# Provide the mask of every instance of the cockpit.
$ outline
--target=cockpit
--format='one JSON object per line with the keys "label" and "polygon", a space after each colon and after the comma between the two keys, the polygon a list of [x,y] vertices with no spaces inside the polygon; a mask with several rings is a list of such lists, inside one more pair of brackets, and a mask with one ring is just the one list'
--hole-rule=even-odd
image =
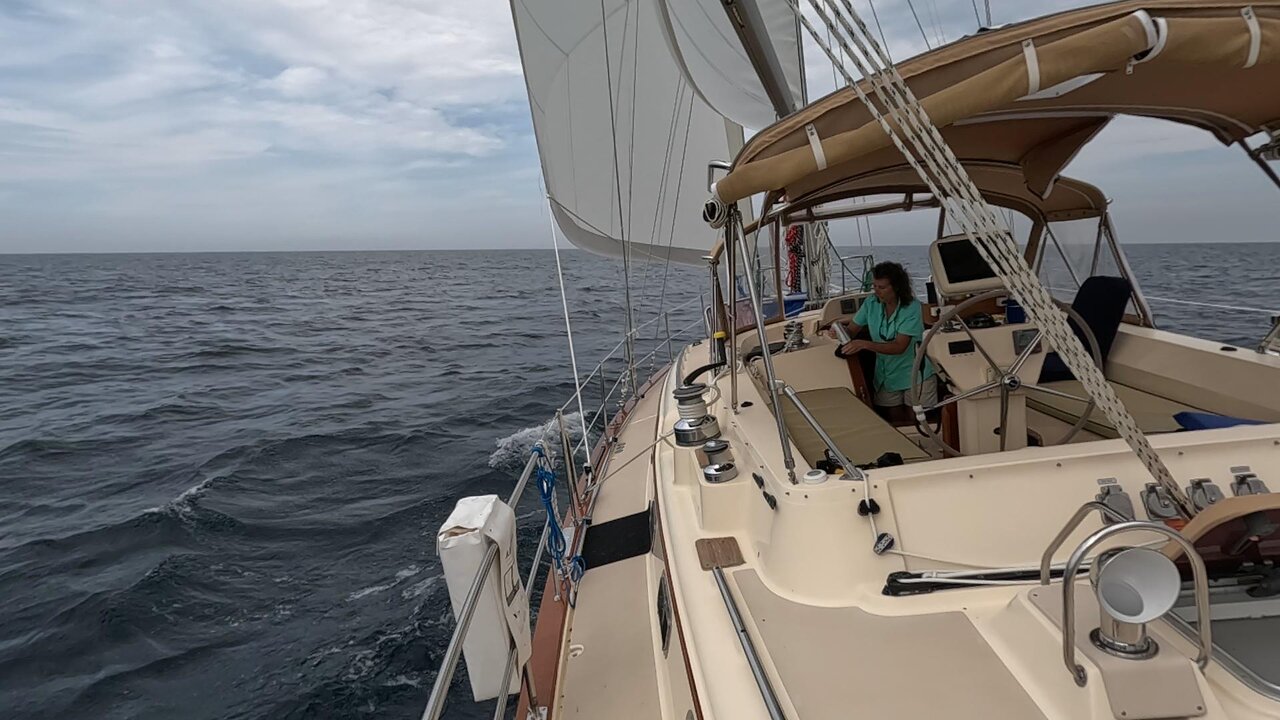
{"label": "cockpit", "polygon": [[[949,234],[946,216],[929,194],[911,190],[896,198],[882,192],[854,203],[844,199],[795,204],[776,213],[781,221],[826,220],[834,223],[868,214],[929,211],[938,212],[938,236],[928,248],[927,291],[923,294],[924,337],[907,352],[914,353],[913,382],[920,382],[926,361],[938,370],[938,397],[912,406],[914,422],[891,421],[873,405],[873,353],[844,358],[834,356],[838,341],[824,338],[819,331],[852,319],[870,293],[864,289],[843,293],[792,319],[788,331],[780,321],[773,324],[782,351],[771,354],[778,378],[796,391],[851,459],[860,464],[922,460],[1118,438],[1117,429],[1015,300],[1003,282],[964,235]],[[1052,292],[1080,344],[1073,350],[1101,369],[1143,434],[1156,434],[1280,419],[1250,388],[1266,382],[1265,369],[1241,362],[1231,349],[1207,342],[1170,344],[1158,329],[1120,247],[1101,190],[1081,181],[1060,177],[1048,199],[1008,185],[1009,169],[988,165],[973,170],[992,202],[1022,215],[1024,258]],[[832,463],[829,450],[798,411],[783,402],[785,423],[806,461]],[[1206,373],[1229,375],[1237,380],[1209,392],[1195,378]],[[744,326],[739,336],[744,354],[759,345]],[[777,242],[760,248],[758,258],[778,252]],[[753,377],[762,384],[765,374],[753,363]]]}

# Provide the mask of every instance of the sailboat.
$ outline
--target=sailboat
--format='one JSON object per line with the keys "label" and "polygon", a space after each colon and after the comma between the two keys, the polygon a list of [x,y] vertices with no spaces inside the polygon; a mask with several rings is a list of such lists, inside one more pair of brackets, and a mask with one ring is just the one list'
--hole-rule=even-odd
{"label": "sailboat", "polygon": [[[533,452],[510,497],[463,498],[438,537],[457,624],[423,717],[439,718],[462,657],[474,700],[496,699],[495,717],[542,718],[1153,718],[1259,718],[1280,716],[1280,360],[1274,350],[1280,326],[1260,329],[1257,348],[1233,347],[1160,329],[1128,261],[1101,182],[1064,174],[1069,161],[1118,115],[1170,119],[1236,145],[1280,188],[1270,161],[1280,154],[1280,2],[1124,1],[984,30],[896,64],[853,4],[831,0],[607,0],[599,4],[512,0],[551,215],[574,246],[620,258],[629,310],[619,321],[623,370],[576,442],[562,414]],[[910,421],[876,412],[877,370],[855,340],[881,288],[841,287],[810,267],[805,305],[789,318],[779,268],[787,229],[904,211],[937,216],[920,336],[911,336]],[[681,346],[668,337],[671,362],[645,379],[638,375],[628,273],[636,257],[705,267],[703,336]],[[821,50],[845,84],[812,103],[805,97],[801,38]],[[546,511],[526,577],[513,508],[534,487]],[[607,364],[580,375],[572,355],[577,391],[561,410],[579,406]],[[535,624],[529,594],[541,586]],[[933,367],[935,398],[922,392]]]}

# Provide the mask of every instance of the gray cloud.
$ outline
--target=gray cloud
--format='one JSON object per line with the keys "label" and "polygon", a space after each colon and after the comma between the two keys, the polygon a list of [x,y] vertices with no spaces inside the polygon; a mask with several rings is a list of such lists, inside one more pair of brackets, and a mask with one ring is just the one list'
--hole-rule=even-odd
{"label": "gray cloud", "polygon": [[[80,0],[56,4],[0,0],[0,252],[243,249],[545,246],[546,220],[538,186],[539,172],[508,6],[500,0],[252,0],[119,2]],[[1218,239],[1224,226],[1249,239],[1266,239],[1268,189],[1238,151],[1225,150],[1195,131],[1149,123],[1118,122],[1078,159],[1071,171],[1102,184],[1117,201],[1117,215],[1127,236],[1150,240]],[[953,39],[976,28],[973,0],[912,0],[930,42]],[[920,30],[904,2],[875,5],[895,59],[926,49]],[[829,64],[811,47],[809,76],[818,94],[833,87]],[[1061,8],[1039,0],[1015,6],[1020,16]],[[1017,20],[1013,4],[996,3],[995,22]],[[890,241],[893,223],[877,236]],[[866,0],[854,0],[870,19]]]}

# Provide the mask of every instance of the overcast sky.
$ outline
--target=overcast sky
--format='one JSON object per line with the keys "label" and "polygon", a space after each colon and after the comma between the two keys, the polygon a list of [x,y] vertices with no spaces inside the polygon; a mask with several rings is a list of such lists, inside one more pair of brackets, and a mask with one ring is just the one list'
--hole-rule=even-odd
{"label": "overcast sky", "polygon": [[[508,3],[503,0],[0,0],[0,252],[246,250],[474,247],[546,247],[546,210],[540,199],[538,165]],[[1069,172],[1100,184],[1113,199],[1121,237],[1133,241],[1274,240],[1276,192],[1237,148],[1223,148],[1205,133],[1154,121],[1118,121],[1078,157]],[[951,40],[976,28],[973,0],[913,0],[930,41]],[[900,59],[925,48],[906,1],[879,0],[876,5],[894,56]],[[1007,22],[1081,3],[993,0],[994,22]],[[830,67],[813,51],[809,69],[816,95],[831,88]],[[878,243],[929,241],[890,221],[877,234]]]}

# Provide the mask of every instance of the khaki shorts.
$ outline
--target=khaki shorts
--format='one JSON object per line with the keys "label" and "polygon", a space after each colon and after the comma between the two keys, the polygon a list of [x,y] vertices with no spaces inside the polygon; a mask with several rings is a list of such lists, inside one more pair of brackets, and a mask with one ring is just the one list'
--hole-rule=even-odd
{"label": "khaki shorts", "polygon": [[[910,406],[916,404],[910,390],[902,391],[876,390],[874,394],[874,405],[882,407]],[[932,375],[920,382],[921,406],[930,407],[937,403],[937,375]]]}

